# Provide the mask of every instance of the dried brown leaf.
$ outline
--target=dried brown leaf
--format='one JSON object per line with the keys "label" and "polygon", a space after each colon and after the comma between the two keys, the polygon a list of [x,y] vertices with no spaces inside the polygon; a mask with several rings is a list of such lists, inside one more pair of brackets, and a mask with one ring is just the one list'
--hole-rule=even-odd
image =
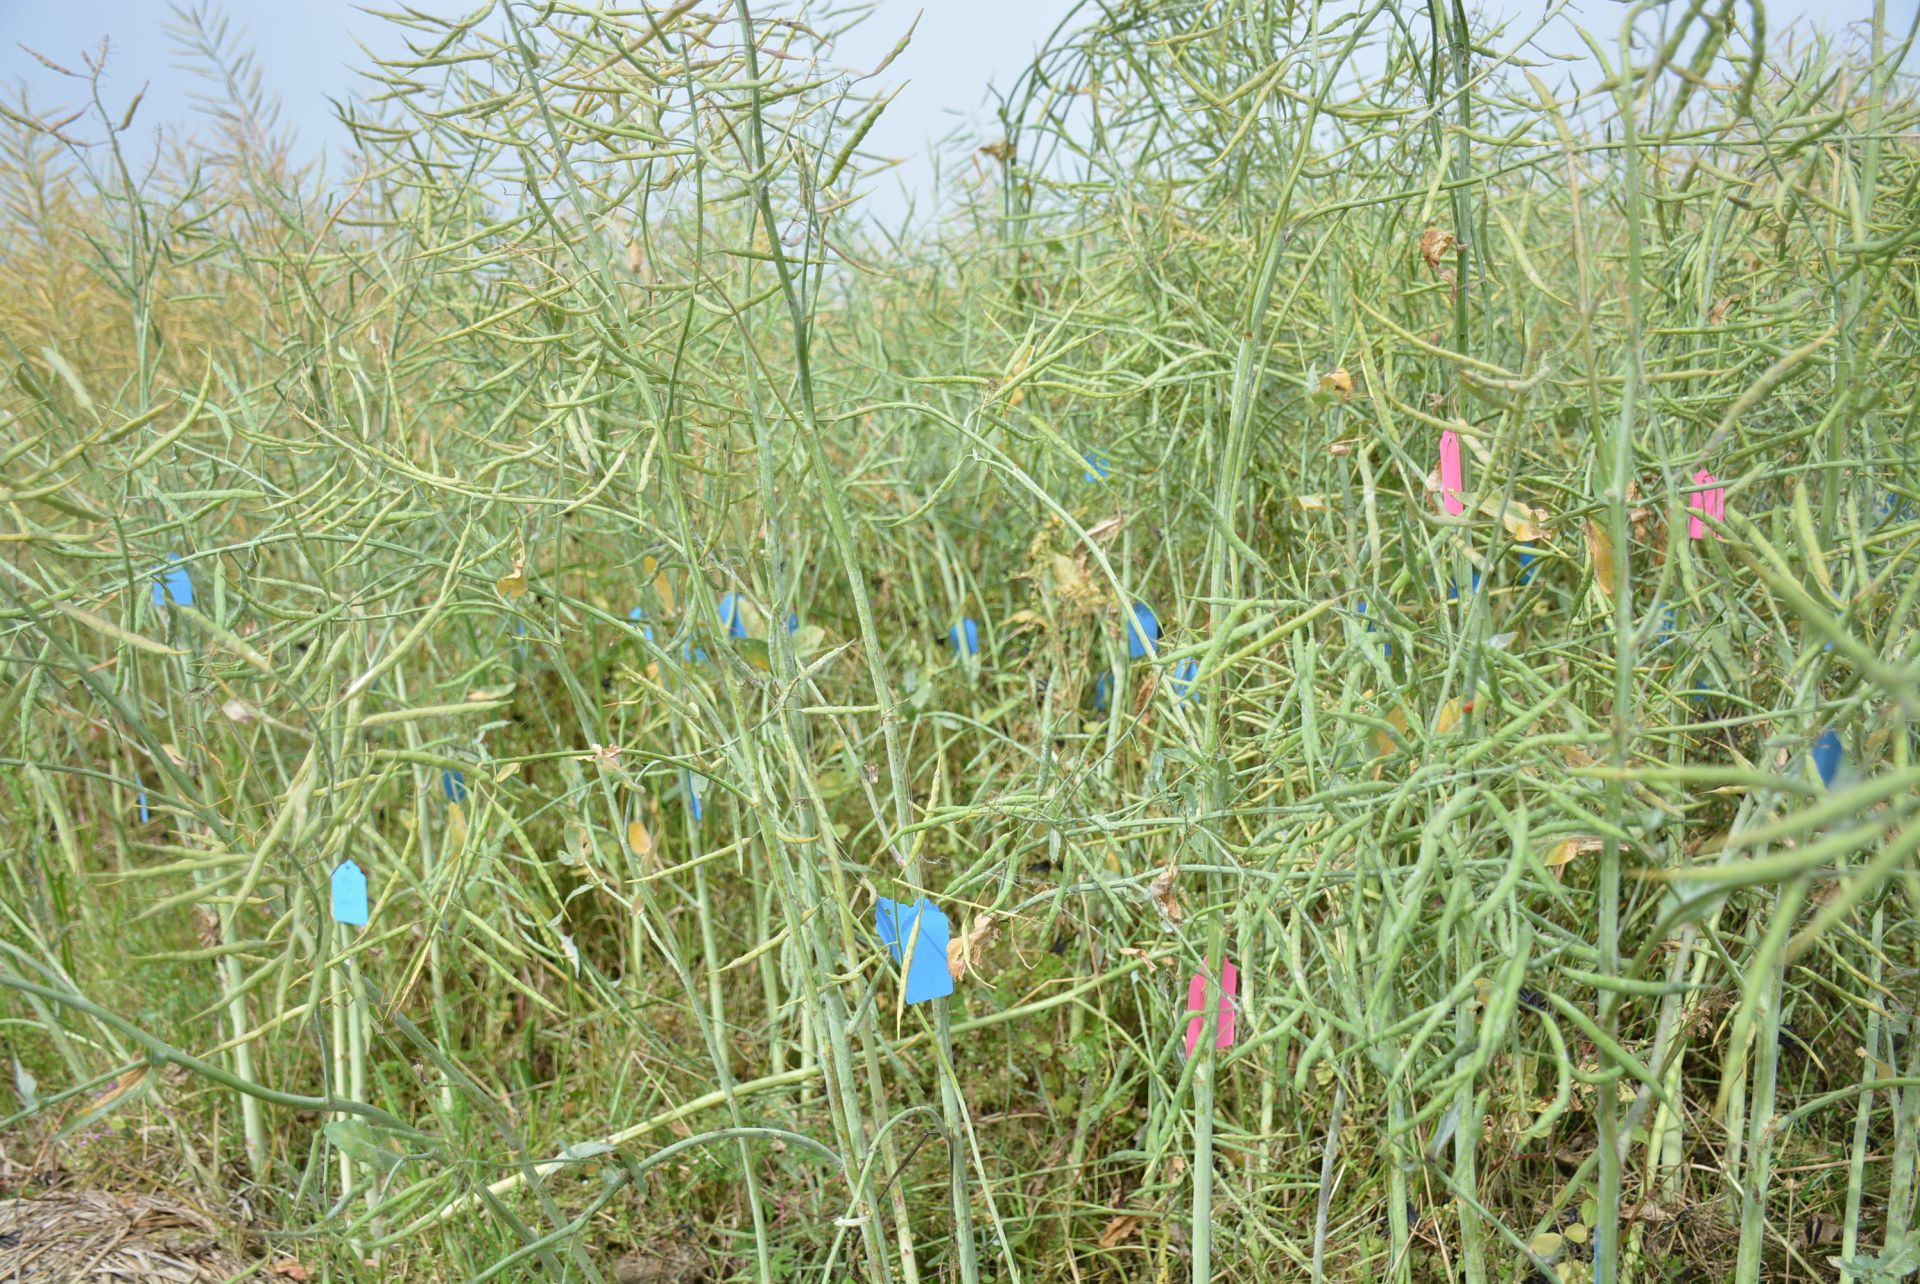
{"label": "dried brown leaf", "polygon": [[1614,546],[1611,537],[1590,517],[1585,523],[1585,534],[1596,587],[1610,599],[1614,591],[1616,570]]}
{"label": "dried brown leaf", "polygon": [[103,1110],[143,1085],[151,1070],[151,1065],[141,1064],[121,1074],[111,1088],[91,1104],[89,1109],[96,1112]]}
{"label": "dried brown leaf", "polygon": [[953,979],[960,980],[970,968],[976,968],[984,952],[998,936],[1000,925],[998,915],[987,913],[976,918],[965,933],[953,938],[948,946],[948,967]]}
{"label": "dried brown leaf", "polygon": [[1155,877],[1148,888],[1148,895],[1172,922],[1177,923],[1183,920],[1185,912],[1184,907],[1178,898],[1176,884],[1179,866],[1171,863]]}
{"label": "dried brown leaf", "polygon": [[1552,533],[1547,513],[1515,500],[1502,500],[1498,495],[1484,500],[1479,505],[1481,512],[1498,519],[1517,542],[1532,543],[1550,538]]}
{"label": "dried brown leaf", "polygon": [[[1377,754],[1382,757],[1392,754],[1400,747],[1399,742],[1385,730],[1375,730],[1374,739]],[[1404,737],[1407,727],[1407,720],[1402,708],[1396,707],[1386,715],[1385,721]]]}
{"label": "dried brown leaf", "polygon": [[1580,856],[1601,851],[1604,847],[1604,839],[1590,835],[1580,835],[1567,838],[1557,843],[1543,860],[1545,866],[1555,869],[1565,866]]}
{"label": "dried brown leaf", "polygon": [[1150,669],[1141,683],[1135,697],[1132,714],[1135,719],[1141,718],[1149,707],[1160,680],[1160,670]]}
{"label": "dried brown leaf", "polygon": [[1419,242],[1420,253],[1430,271],[1439,272],[1443,258],[1458,245],[1457,239],[1452,233],[1431,225],[1422,232]]}

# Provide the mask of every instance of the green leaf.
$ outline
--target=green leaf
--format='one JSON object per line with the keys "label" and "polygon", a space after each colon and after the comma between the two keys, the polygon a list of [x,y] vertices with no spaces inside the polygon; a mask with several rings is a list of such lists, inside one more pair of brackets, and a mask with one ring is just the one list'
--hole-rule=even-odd
{"label": "green leaf", "polygon": [[1829,1258],[1830,1264],[1849,1272],[1860,1284],[1893,1284],[1920,1268],[1920,1228],[1910,1228],[1901,1241],[1886,1246],[1875,1257]]}
{"label": "green leaf", "polygon": [[339,1151],[352,1161],[390,1173],[407,1157],[395,1143],[383,1137],[370,1125],[362,1119],[330,1121],[323,1129],[324,1135]]}

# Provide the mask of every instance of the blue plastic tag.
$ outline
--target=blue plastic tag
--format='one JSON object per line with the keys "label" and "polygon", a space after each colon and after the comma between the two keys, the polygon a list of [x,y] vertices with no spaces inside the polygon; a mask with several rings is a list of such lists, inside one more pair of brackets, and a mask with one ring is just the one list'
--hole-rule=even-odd
{"label": "blue plastic tag", "polygon": [[1161,634],[1160,624],[1152,608],[1144,603],[1134,603],[1129,615],[1128,642],[1130,659],[1150,658],[1156,654]]}
{"label": "blue plastic tag", "polygon": [[[1377,627],[1370,617],[1366,601],[1360,601],[1357,605],[1358,613],[1367,618],[1366,631],[1372,633],[1377,631]],[[1391,642],[1383,642],[1383,653],[1385,657],[1390,658],[1392,653],[1392,647]]]}
{"label": "blue plastic tag", "polygon": [[331,878],[331,908],[334,922],[365,927],[369,920],[367,875],[350,859],[346,859],[333,870]]}
{"label": "blue plastic tag", "polygon": [[[184,566],[173,566],[163,571],[153,579],[152,602],[157,607],[164,607],[170,604],[191,606],[195,600],[191,576]],[[181,559],[178,553],[168,555],[169,563],[178,563]]]}
{"label": "blue plastic tag", "polygon": [[1844,761],[1844,751],[1841,741],[1832,729],[1827,728],[1812,747],[1812,754],[1814,763],[1824,786],[1831,787]]}
{"label": "blue plastic tag", "polygon": [[1198,677],[1200,662],[1197,657],[1189,657],[1177,663],[1171,682],[1171,688],[1178,699],[1183,701],[1194,698],[1194,684]]}
{"label": "blue plastic tag", "polygon": [[948,965],[949,921],[942,911],[924,897],[910,905],[881,897],[876,908],[876,930],[896,961],[901,961],[904,949],[911,943],[913,953],[905,968],[905,1003],[913,1004],[951,995],[955,989]]}

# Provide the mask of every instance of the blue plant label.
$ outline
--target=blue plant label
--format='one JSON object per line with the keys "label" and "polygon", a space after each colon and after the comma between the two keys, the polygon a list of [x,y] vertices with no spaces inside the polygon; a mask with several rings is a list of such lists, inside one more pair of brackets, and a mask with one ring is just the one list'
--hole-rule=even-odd
{"label": "blue plant label", "polygon": [[443,793],[450,802],[458,803],[466,801],[468,791],[463,772],[457,770],[447,769],[442,772]]}
{"label": "blue plant label", "polygon": [[364,927],[369,922],[368,889],[366,874],[350,859],[346,859],[333,870],[331,878],[331,911],[334,922]]}
{"label": "blue plant label", "polygon": [[1176,666],[1171,681],[1172,689],[1177,698],[1182,701],[1194,698],[1195,694],[1194,687],[1199,672],[1200,662],[1197,657],[1190,657],[1180,661]]}
{"label": "blue plant label", "polygon": [[730,637],[738,639],[748,638],[748,634],[741,607],[739,596],[733,593],[728,593],[721,598],[719,605],[720,618]]}
{"label": "blue plant label", "polygon": [[1113,684],[1113,677],[1111,673],[1102,673],[1096,677],[1093,689],[1093,695],[1094,707],[1096,711],[1104,712],[1109,708]]}
{"label": "blue plant label", "polygon": [[1521,571],[1519,582],[1523,586],[1531,583],[1539,570],[1537,553],[1530,545],[1518,545],[1515,550]]}
{"label": "blue plant label", "polygon": [[977,621],[970,617],[962,617],[961,621],[950,630],[949,639],[950,645],[955,652],[967,655],[979,655],[979,637]]}
{"label": "blue plant label", "polygon": [[695,823],[703,822],[704,810],[701,795],[701,787],[705,782],[698,776],[688,771],[685,775],[686,793],[691,816]]}
{"label": "blue plant label", "polygon": [[1083,452],[1082,459],[1088,467],[1083,475],[1087,482],[1105,481],[1110,475],[1110,460],[1104,454],[1097,452]]}
{"label": "blue plant label", "polygon": [[1156,655],[1161,633],[1160,624],[1152,608],[1144,603],[1134,603],[1129,614],[1128,642],[1130,659],[1148,658]]}
{"label": "blue plant label", "polygon": [[1649,647],[1649,651],[1656,651],[1665,647],[1673,641],[1676,633],[1677,616],[1675,607],[1669,605],[1663,609],[1660,629]]}
{"label": "blue plant label", "polygon": [[954,983],[948,966],[949,922],[943,912],[928,899],[922,898],[910,905],[881,897],[876,908],[876,928],[881,940],[897,962],[903,960],[903,952],[911,945],[912,957],[905,961],[905,1003],[914,1004],[951,995],[954,991]]}
{"label": "blue plant label", "polygon": [[[1363,617],[1367,617],[1366,632],[1372,633],[1377,631],[1377,625],[1371,620],[1366,601],[1360,601],[1358,605],[1358,611]],[[1392,654],[1392,646],[1391,642],[1384,642],[1383,647],[1383,652],[1386,657],[1390,658]]]}
{"label": "blue plant label", "polygon": [[800,626],[800,622],[797,612],[790,612],[787,618],[787,631],[790,635],[796,633]]}
{"label": "blue plant label", "polygon": [[147,823],[151,818],[147,793],[142,787],[138,793],[138,813],[141,824]]}
{"label": "blue plant label", "polygon": [[[153,604],[157,607],[165,607],[171,604],[190,606],[194,601],[192,579],[185,566],[172,566],[154,577],[152,588]],[[181,559],[179,553],[168,554],[169,563],[178,563]]]}
{"label": "blue plant label", "polygon": [[[1482,579],[1480,571],[1476,569],[1471,572],[1471,593],[1478,593]],[[1459,596],[1457,582],[1450,584],[1448,592],[1448,600],[1457,600]]]}
{"label": "blue plant label", "polygon": [[1841,741],[1832,729],[1827,728],[1812,747],[1813,760],[1824,787],[1831,788],[1844,760],[1844,751]]}
{"label": "blue plant label", "polygon": [[643,606],[635,606],[630,612],[628,618],[637,625],[641,634],[650,642],[654,640],[654,633],[651,625],[644,622],[646,617],[645,610]]}

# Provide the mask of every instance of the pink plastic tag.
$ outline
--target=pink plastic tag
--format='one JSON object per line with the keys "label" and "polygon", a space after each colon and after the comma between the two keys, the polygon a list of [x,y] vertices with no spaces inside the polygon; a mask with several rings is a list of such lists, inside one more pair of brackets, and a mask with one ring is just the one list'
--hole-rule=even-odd
{"label": "pink plastic tag", "polygon": [[1708,537],[1719,538],[1718,534],[1707,527],[1699,514],[1702,513],[1724,523],[1725,516],[1725,488],[1714,484],[1716,479],[1709,471],[1702,469],[1694,475],[1697,499],[1689,508],[1694,515],[1690,515],[1688,533],[1691,540],[1700,540]]}
{"label": "pink plastic tag", "polygon": [[1459,515],[1465,512],[1465,507],[1459,495],[1464,488],[1464,478],[1460,440],[1454,431],[1444,431],[1440,440],[1440,457],[1439,464],[1443,505],[1448,515]]}
{"label": "pink plastic tag", "polygon": [[[1230,961],[1223,964],[1221,979],[1218,1020],[1215,1047],[1221,1050],[1230,1047],[1234,1042],[1236,1026],[1235,997],[1237,993],[1237,968]],[[1205,1027],[1206,1019],[1204,1010],[1206,983],[1205,974],[1195,974],[1190,983],[1187,1009],[1190,1014],[1185,1042],[1186,1054],[1190,1057],[1194,1054]]]}

